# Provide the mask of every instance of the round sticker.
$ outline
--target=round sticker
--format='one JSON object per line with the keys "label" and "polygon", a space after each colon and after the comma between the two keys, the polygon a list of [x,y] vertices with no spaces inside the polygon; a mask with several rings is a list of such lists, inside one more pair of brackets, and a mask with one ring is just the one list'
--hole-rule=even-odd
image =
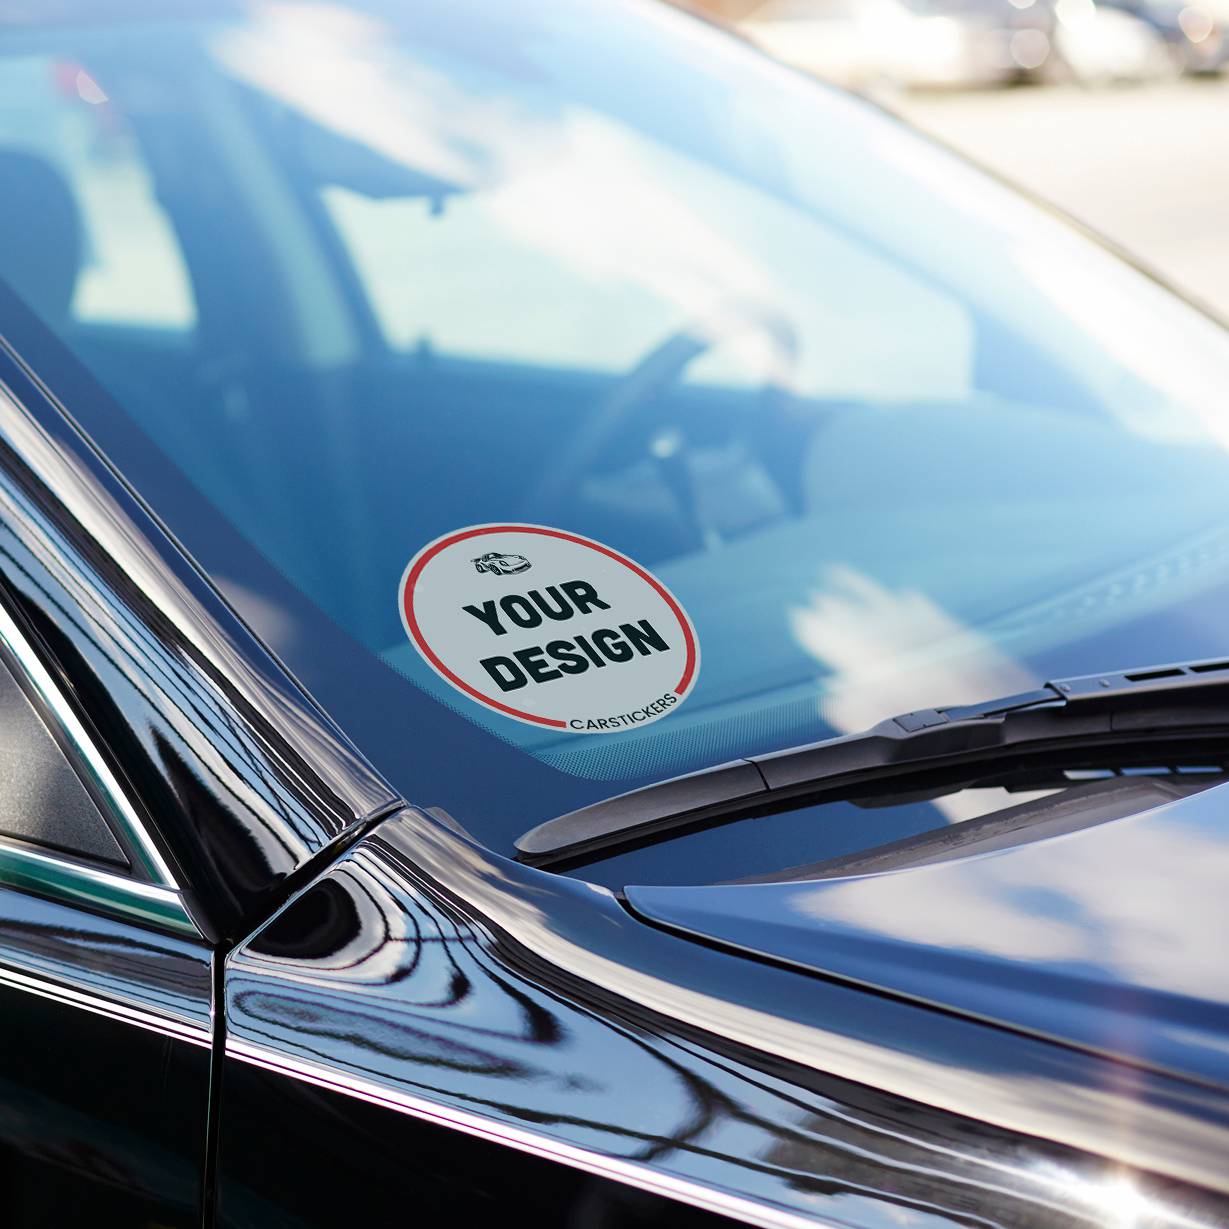
{"label": "round sticker", "polygon": [[699,648],[693,625],[677,600],[655,576],[619,552],[579,535],[537,525],[495,524],[467,527],[436,539],[416,555],[403,574],[399,594],[400,615],[411,642],[440,677],[478,703],[517,720],[573,733],[616,732],[653,722],[672,712],[691,692],[699,668]]}

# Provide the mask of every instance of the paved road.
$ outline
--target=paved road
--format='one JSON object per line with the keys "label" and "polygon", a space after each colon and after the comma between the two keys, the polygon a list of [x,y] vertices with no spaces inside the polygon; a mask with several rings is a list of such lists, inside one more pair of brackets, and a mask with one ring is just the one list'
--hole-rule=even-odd
{"label": "paved road", "polygon": [[1162,86],[1092,90],[1074,88],[1022,89],[958,95],[906,97],[895,106],[914,123],[1075,216],[1137,255],[1176,285],[1229,318],[1229,80],[1210,82],[1194,81]]}

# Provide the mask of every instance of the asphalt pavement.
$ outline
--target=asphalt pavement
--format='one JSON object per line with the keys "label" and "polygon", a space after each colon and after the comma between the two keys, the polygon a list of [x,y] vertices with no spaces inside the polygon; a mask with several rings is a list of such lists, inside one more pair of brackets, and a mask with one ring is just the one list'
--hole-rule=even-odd
{"label": "asphalt pavement", "polygon": [[1147,86],[1088,89],[1076,87],[1029,87],[977,93],[903,96],[892,105],[910,121],[1073,216],[1126,249],[1173,284],[1229,320],[1229,79]]}

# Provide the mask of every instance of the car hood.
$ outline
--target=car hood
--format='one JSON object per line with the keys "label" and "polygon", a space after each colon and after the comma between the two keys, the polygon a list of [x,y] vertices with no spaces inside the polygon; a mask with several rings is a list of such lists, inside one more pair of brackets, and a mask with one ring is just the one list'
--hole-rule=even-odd
{"label": "car hood", "polygon": [[[957,1190],[963,1224],[979,1186],[933,1182],[937,1164],[972,1156],[1000,1196],[1007,1171],[1017,1172],[1019,1135],[1226,1192],[1229,1125],[1222,1091],[1144,1069],[1125,1080],[1104,1057],[842,982],[755,961],[632,916],[613,893],[576,879],[522,866],[478,845],[439,818],[409,809],[381,821],[226,958],[225,1043],[227,1058],[472,1132],[531,1132],[535,1150],[599,1150],[686,1182],[719,1184],[813,1217],[814,1179],[829,1190],[846,1163],[824,1141],[829,1118],[842,1133],[873,1104],[875,1130],[852,1141],[858,1190],[866,1191],[866,1159],[886,1145],[894,1200],[915,1193],[937,1212],[936,1191]],[[1029,1170],[1045,1190],[1070,1206],[1069,1186],[1052,1187],[1053,1169]],[[1054,1225],[1055,1212],[1031,1221],[1011,1207],[1002,1223]],[[996,1159],[1000,1139],[1014,1158],[1007,1168]],[[968,1129],[970,1153],[955,1145]]]}
{"label": "car hood", "polygon": [[852,878],[706,887],[628,887],[627,900],[641,916],[672,930],[919,1001],[1186,1076],[1229,1086],[1229,961],[1224,957],[1229,908],[1229,786],[1220,786],[1137,815],[1038,842],[955,861]]}

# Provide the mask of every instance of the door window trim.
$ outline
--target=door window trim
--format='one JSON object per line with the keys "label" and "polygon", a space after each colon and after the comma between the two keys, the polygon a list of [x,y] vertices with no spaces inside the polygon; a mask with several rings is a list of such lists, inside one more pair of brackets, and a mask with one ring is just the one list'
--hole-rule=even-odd
{"label": "door window trim", "polygon": [[140,871],[149,876],[147,883],[126,874],[97,867],[50,850],[39,850],[0,836],[0,884],[40,894],[48,894],[72,904],[120,912],[139,920],[195,936],[200,933],[185,908],[179,886],[170,868],[111,769],[63,693],[7,609],[0,602],[0,642],[20,670],[22,678],[37,695],[73,749],[78,769],[87,774],[110,810],[110,818]]}

